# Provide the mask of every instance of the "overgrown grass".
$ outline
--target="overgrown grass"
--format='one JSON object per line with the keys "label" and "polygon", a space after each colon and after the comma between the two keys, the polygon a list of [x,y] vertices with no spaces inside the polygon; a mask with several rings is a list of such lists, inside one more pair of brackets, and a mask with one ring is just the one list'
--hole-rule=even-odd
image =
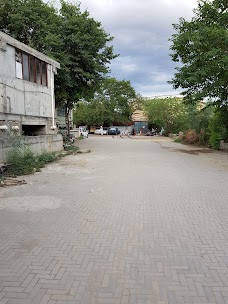
{"label": "overgrown grass", "polygon": [[7,160],[8,168],[7,174],[13,176],[26,175],[31,174],[37,171],[38,171],[47,164],[54,161],[58,159],[58,155],[56,153],[52,153],[44,152],[41,154],[37,156],[35,156],[32,152],[29,147],[25,147],[27,148],[21,149],[13,148],[8,154]]}
{"label": "overgrown grass", "polygon": [[35,158],[33,154],[29,148],[22,149],[18,148],[13,148],[8,154],[7,158],[8,168],[8,174],[13,175],[24,175],[32,173],[33,171],[34,166]]}
{"label": "overgrown grass", "polygon": [[51,152],[53,153],[47,152],[46,151],[44,152],[40,155],[36,157],[36,167],[38,167],[38,169],[43,167],[47,164],[55,161],[59,158],[59,155],[57,153]]}
{"label": "overgrown grass", "polygon": [[74,152],[78,152],[79,151],[79,147],[71,145],[67,146],[66,147],[65,145],[64,150],[68,152],[68,153],[65,154],[73,154]]}
{"label": "overgrown grass", "polygon": [[178,137],[177,136],[174,140],[174,142],[178,143],[182,143],[183,141],[184,140]]}
{"label": "overgrown grass", "polygon": [[14,176],[27,175],[32,174],[37,171],[38,171],[47,164],[55,161],[67,155],[73,154],[78,151],[78,147],[71,145],[64,148],[65,151],[57,152],[47,152],[45,151],[39,155],[35,155],[31,150],[29,146],[25,145],[21,136],[13,134],[13,135],[9,134],[9,140],[12,144],[12,148],[9,152],[6,159],[7,165],[7,172],[3,175]]}
{"label": "overgrown grass", "polygon": [[70,146],[66,148],[65,147],[65,151],[59,152],[44,152],[41,154],[37,156],[33,154],[29,147],[27,147],[24,149],[17,149],[15,148],[10,151],[7,158],[8,169],[6,175],[13,176],[27,175],[32,174],[38,171],[42,168],[47,164],[55,161],[61,158],[78,152],[79,148],[74,146]]}

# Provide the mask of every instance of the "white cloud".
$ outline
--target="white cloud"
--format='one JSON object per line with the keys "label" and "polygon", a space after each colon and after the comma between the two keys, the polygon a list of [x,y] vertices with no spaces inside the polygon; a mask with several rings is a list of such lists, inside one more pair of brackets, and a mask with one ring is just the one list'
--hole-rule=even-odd
{"label": "white cloud", "polygon": [[[172,91],[171,86],[166,82],[172,78],[174,71],[174,66],[169,55],[169,47],[170,43],[168,40],[174,32],[172,27],[172,23],[178,23],[178,18],[183,17],[189,20],[193,15],[192,9],[197,7],[197,0],[160,0],[158,1],[151,0],[81,0],[81,10],[89,9],[90,16],[101,22],[106,32],[110,33],[114,37],[113,44],[115,52],[121,55],[113,61],[110,67],[112,72],[110,76],[120,79],[130,80],[132,85],[141,95],[157,92],[164,93]],[[173,94],[177,93],[173,90]]]}

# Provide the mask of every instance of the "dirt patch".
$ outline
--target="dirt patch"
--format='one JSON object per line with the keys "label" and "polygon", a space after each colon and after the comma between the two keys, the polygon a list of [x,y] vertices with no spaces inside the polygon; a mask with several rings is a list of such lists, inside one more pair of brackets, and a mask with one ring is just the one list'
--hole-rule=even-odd
{"label": "dirt patch", "polygon": [[176,148],[173,146],[165,146],[160,143],[160,147],[163,149],[166,149],[171,151],[172,152],[179,152],[192,155],[206,154],[210,154],[215,152],[214,151],[210,149],[206,148],[202,148],[202,147],[197,149],[192,147],[192,148],[188,146],[188,147],[185,148],[187,149],[180,148]]}
{"label": "dirt patch", "polygon": [[89,153],[93,152],[90,150],[81,150],[77,151],[77,154]]}
{"label": "dirt patch", "polygon": [[203,149],[188,150],[182,149],[173,149],[171,150],[175,151],[188,154],[195,155],[199,155],[201,153],[212,153],[212,152],[211,150]]}

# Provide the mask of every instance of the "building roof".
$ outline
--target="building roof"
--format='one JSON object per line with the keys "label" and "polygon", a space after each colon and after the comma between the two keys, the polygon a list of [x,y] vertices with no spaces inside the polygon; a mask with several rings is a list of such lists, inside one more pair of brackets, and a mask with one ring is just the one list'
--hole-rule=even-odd
{"label": "building roof", "polygon": [[0,50],[6,50],[6,44],[10,45],[23,51],[53,66],[55,73],[57,68],[59,69],[60,67],[60,63],[47,56],[40,52],[32,48],[25,44],[20,42],[14,38],[0,31]]}
{"label": "building roof", "polygon": [[139,110],[137,110],[133,112],[132,116],[132,120],[133,122],[140,121],[148,121],[148,118],[144,112],[145,111]]}

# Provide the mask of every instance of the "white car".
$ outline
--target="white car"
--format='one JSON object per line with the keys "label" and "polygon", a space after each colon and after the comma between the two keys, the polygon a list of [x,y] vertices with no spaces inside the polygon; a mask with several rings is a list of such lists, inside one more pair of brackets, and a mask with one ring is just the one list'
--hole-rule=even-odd
{"label": "white car", "polygon": [[[94,134],[101,135],[102,130],[99,128],[95,130],[94,133]],[[107,129],[103,129],[103,135],[107,135],[108,134],[108,130]]]}

